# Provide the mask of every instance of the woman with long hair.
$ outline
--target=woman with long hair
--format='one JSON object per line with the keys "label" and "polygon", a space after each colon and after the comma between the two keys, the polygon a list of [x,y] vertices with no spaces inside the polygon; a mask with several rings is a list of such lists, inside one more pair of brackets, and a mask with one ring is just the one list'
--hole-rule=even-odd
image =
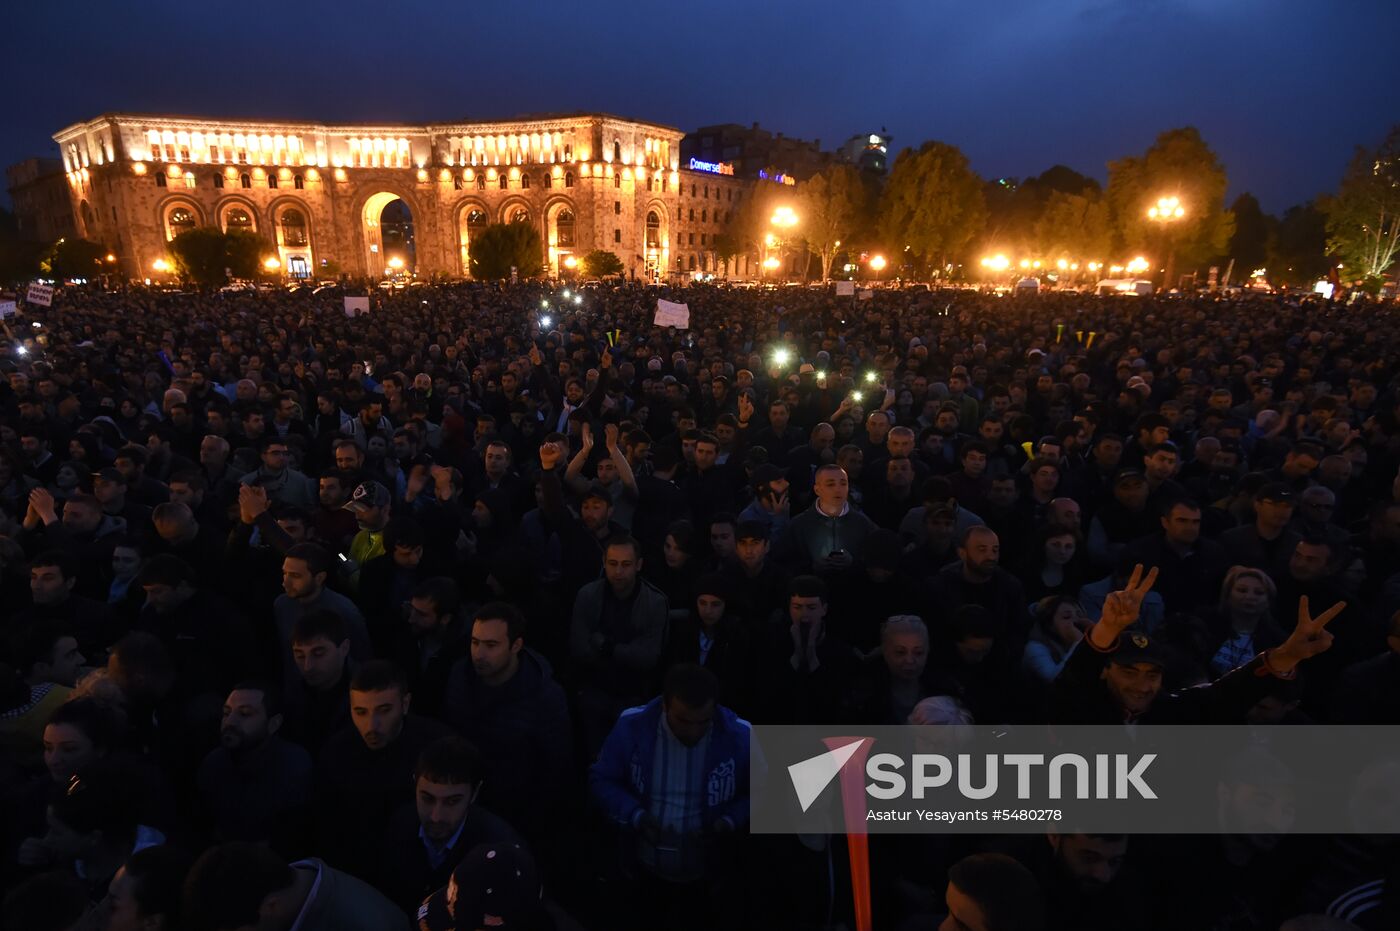
{"label": "woman with long hair", "polygon": [[1261,651],[1281,644],[1287,636],[1272,616],[1277,590],[1273,580],[1261,569],[1234,565],[1228,572],[1222,585],[1220,600],[1216,610],[1208,615],[1205,622],[1209,633],[1208,668],[1214,679],[1247,662]]}
{"label": "woman with long hair", "polygon": [[1047,686],[1056,678],[1070,654],[1093,624],[1075,597],[1061,594],[1045,596],[1032,606],[1033,624],[1022,659],[1022,667],[1036,685]]}
{"label": "woman with long hair", "polygon": [[1035,535],[1021,575],[1028,601],[1034,603],[1047,596],[1062,595],[1076,595],[1084,580],[1085,547],[1082,536],[1077,530],[1059,525],[1052,524],[1040,529]]}

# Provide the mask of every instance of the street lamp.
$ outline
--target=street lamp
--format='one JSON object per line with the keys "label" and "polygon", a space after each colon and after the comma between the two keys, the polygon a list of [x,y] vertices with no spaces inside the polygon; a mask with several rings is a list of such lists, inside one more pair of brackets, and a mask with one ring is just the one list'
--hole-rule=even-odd
{"label": "street lamp", "polygon": [[166,260],[162,259],[158,259],[153,262],[153,270],[159,273],[163,273],[169,270],[170,266]]}
{"label": "street lamp", "polygon": [[876,273],[876,279],[878,283],[880,278],[880,274],[887,265],[886,259],[881,255],[877,254],[869,260],[869,265]]}
{"label": "street lamp", "polygon": [[[770,219],[770,224],[782,230],[789,230],[799,222],[799,218],[790,206],[781,206],[776,208]],[[781,246],[782,238],[770,232],[766,234],[764,239],[765,249],[765,257],[762,264],[765,269],[775,269],[781,264],[779,260],[767,253],[774,248]]]}
{"label": "street lamp", "polygon": [[404,266],[404,262],[402,258],[398,256],[393,256],[388,261],[388,267],[396,271],[402,269]]}
{"label": "street lamp", "polygon": [[264,268],[269,272],[273,272],[279,268],[281,263],[276,257],[268,257],[263,264]]}
{"label": "street lamp", "polygon": [[565,258],[563,263],[565,267],[572,270],[577,267],[577,259],[571,255]]}
{"label": "street lamp", "polygon": [[1185,214],[1184,206],[1177,196],[1165,196],[1158,199],[1156,203],[1147,210],[1147,217],[1161,227],[1163,244],[1168,254],[1164,268],[1163,290],[1170,289],[1174,268],[1174,248],[1169,231],[1169,226],[1181,220]]}

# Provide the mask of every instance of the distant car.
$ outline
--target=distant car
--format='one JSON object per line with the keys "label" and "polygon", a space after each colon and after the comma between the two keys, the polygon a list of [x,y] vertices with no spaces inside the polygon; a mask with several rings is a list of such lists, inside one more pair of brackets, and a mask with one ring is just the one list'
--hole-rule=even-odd
{"label": "distant car", "polygon": [[1151,296],[1154,291],[1152,281],[1137,279],[1103,279],[1098,282],[1095,291],[1100,296],[1120,295],[1135,296]]}
{"label": "distant car", "polygon": [[1033,277],[1021,278],[1016,284],[1015,289],[1017,293],[1029,292],[1034,293],[1039,291],[1041,287],[1040,279]]}

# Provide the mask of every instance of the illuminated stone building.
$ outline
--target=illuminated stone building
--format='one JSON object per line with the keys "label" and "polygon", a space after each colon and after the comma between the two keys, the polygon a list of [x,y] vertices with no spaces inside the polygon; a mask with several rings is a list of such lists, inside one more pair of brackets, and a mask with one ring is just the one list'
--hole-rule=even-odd
{"label": "illuminated stone building", "polygon": [[676,270],[673,241],[680,211],[680,131],[666,126],[596,113],[533,116],[509,121],[389,125],[336,125],[113,113],[67,127],[53,136],[60,148],[78,235],[104,244],[118,256],[123,274],[143,279],[168,258],[168,242],[183,231],[203,226],[252,231],[266,240],[283,273],[291,277],[382,276],[398,269],[424,276],[467,276],[471,239],[492,222],[529,222],[541,233],[547,274],[559,274],[570,258],[598,248],[615,252],[629,275],[660,278]]}

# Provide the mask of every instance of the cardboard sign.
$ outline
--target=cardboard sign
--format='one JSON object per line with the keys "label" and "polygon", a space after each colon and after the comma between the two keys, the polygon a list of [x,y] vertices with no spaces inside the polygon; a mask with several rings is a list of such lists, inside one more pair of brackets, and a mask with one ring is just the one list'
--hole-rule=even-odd
{"label": "cardboard sign", "polygon": [[355,297],[346,296],[343,301],[344,305],[344,311],[346,316],[352,318],[360,314],[368,314],[369,310],[369,299],[367,296]]}
{"label": "cardboard sign", "polygon": [[836,284],[836,296],[853,296],[855,292],[854,281],[838,281]]}
{"label": "cardboard sign", "polygon": [[873,299],[873,290],[869,289],[864,289],[859,292],[858,299],[862,301],[867,301]]}
{"label": "cardboard sign", "polygon": [[665,327],[674,327],[682,329],[688,329],[690,312],[687,304],[670,302],[658,298],[654,321],[655,325]]}
{"label": "cardboard sign", "polygon": [[27,302],[33,304],[47,307],[52,305],[53,287],[36,282],[30,284],[26,298]]}
{"label": "cardboard sign", "polygon": [[15,317],[17,313],[16,303],[13,301],[0,302],[0,319],[7,319]]}

